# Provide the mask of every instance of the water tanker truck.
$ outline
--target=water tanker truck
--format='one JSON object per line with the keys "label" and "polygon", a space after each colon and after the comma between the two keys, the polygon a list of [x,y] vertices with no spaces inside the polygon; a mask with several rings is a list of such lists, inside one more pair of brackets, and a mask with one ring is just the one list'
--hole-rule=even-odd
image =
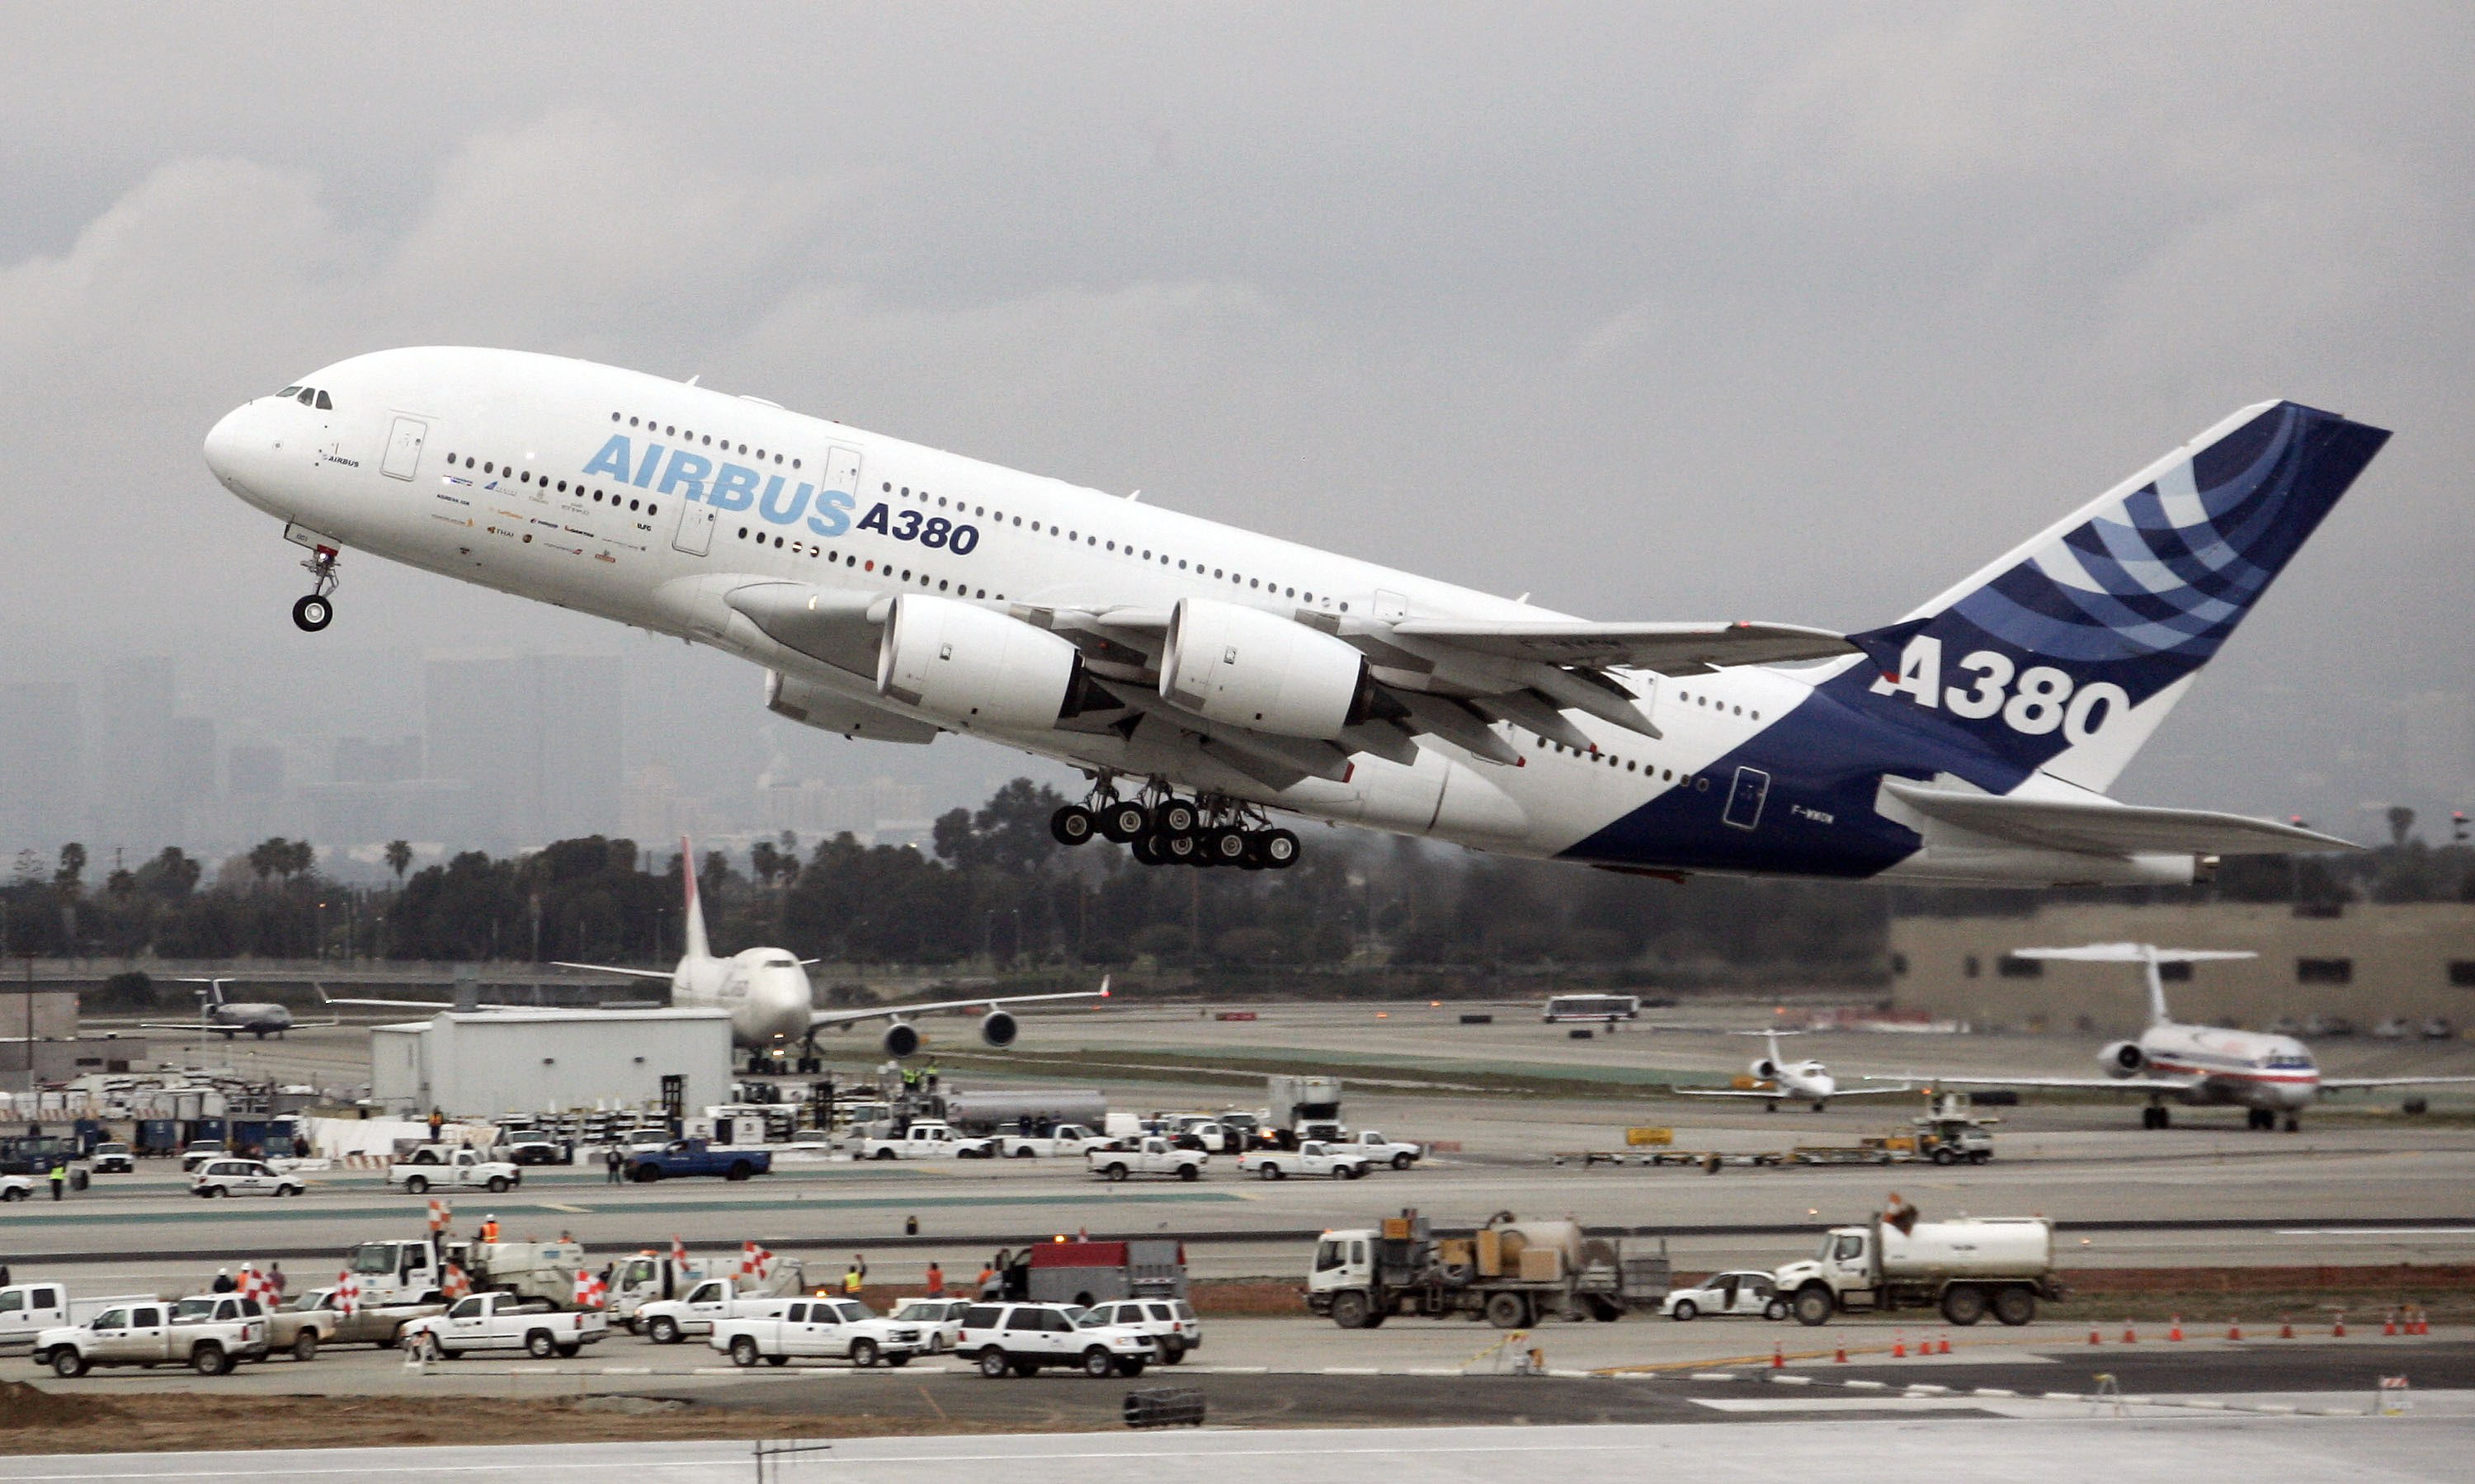
{"label": "water tanker truck", "polygon": [[1330,1230],[1317,1243],[1307,1293],[1309,1307],[1345,1328],[1374,1328],[1395,1315],[1483,1317],[1499,1328],[1522,1328],[1547,1318],[1615,1320],[1634,1309],[1655,1309],[1669,1288],[1670,1265],[1662,1245],[1587,1236],[1570,1220],[1524,1221],[1503,1211],[1477,1228],[1439,1231],[1412,1208],[1372,1229]]}
{"label": "water tanker truck", "polygon": [[1825,1233],[1816,1259],[1788,1264],[1776,1272],[1777,1285],[1801,1324],[1820,1326],[1843,1312],[1937,1306],[1948,1324],[1974,1325],[1990,1312],[2004,1325],[2022,1326],[2034,1319],[2039,1299],[2059,1302],[2065,1291],[2054,1279],[2052,1223],[2042,1217],[1960,1218],[1926,1222],[1894,1196],[1892,1208],[1864,1225],[1835,1228]]}

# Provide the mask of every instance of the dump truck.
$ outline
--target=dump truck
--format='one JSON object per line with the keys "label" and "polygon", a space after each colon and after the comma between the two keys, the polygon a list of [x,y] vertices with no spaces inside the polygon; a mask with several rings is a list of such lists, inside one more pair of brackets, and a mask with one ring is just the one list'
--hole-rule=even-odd
{"label": "dump truck", "polygon": [[1482,1316],[1498,1328],[1522,1328],[1547,1318],[1614,1321],[1634,1310],[1655,1310],[1670,1287],[1671,1268],[1663,1242],[1590,1237],[1572,1220],[1525,1221],[1502,1211],[1476,1228],[1439,1230],[1412,1207],[1375,1229],[1329,1230],[1317,1243],[1306,1296],[1309,1307],[1345,1328],[1375,1328],[1394,1315]]}
{"label": "dump truck", "polygon": [[1262,1133],[1287,1144],[1305,1139],[1337,1140],[1346,1132],[1341,1120],[1341,1082],[1337,1078],[1323,1076],[1275,1075],[1267,1079],[1267,1105],[1264,1115]]}
{"label": "dump truck", "polygon": [[2052,1222],[2043,1217],[1961,1218],[1927,1222],[1895,1197],[1891,1207],[1866,1224],[1828,1229],[1814,1259],[1788,1264],[1776,1272],[1777,1285],[1801,1324],[1818,1326],[1846,1312],[1937,1306],[1948,1324],[1971,1326],[1990,1312],[2005,1326],[2022,1326],[2034,1320],[2038,1301],[2060,1302],[2066,1292],[2054,1279]]}

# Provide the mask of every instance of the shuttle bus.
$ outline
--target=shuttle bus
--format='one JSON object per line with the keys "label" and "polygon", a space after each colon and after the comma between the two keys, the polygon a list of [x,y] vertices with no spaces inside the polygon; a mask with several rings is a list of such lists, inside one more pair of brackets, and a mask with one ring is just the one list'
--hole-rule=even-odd
{"label": "shuttle bus", "polygon": [[1600,994],[1571,994],[1552,997],[1546,1004],[1542,1018],[1547,1023],[1586,1021],[1611,1023],[1617,1020],[1633,1020],[1639,1015],[1640,1002],[1638,996]]}

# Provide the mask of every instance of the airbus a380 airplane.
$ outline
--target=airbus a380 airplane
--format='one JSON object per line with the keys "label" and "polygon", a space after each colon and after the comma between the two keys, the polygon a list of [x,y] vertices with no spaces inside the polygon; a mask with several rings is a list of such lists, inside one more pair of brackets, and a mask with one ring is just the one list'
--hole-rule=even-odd
{"label": "airbus a380 airplane", "polygon": [[1065,761],[1094,779],[1091,799],[1052,821],[1062,839],[1128,839],[1145,860],[1283,867],[1298,846],[1267,810],[1617,869],[2020,884],[2190,882],[2218,854],[2350,848],[2345,841],[2261,819],[2115,803],[2103,792],[2387,438],[2386,432],[2288,401],[2248,406],[1886,628],[1852,635],[1754,622],[1595,622],[791,412],[773,403],[576,360],[505,351],[425,347],[354,356],[233,410],[207,437],[206,461],[232,494],[284,522],[314,578],[295,620],[321,630],[346,547],[720,648],[763,667],[773,711],[844,736],[919,743],[954,730]]}

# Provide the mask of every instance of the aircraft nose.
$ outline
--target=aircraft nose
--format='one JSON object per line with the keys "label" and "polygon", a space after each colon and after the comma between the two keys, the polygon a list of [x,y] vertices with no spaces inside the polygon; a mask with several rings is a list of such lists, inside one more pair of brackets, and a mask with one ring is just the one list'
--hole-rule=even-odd
{"label": "aircraft nose", "polygon": [[221,480],[229,484],[236,477],[243,439],[242,426],[250,410],[246,404],[224,415],[208,433],[204,446],[204,456],[209,470]]}

